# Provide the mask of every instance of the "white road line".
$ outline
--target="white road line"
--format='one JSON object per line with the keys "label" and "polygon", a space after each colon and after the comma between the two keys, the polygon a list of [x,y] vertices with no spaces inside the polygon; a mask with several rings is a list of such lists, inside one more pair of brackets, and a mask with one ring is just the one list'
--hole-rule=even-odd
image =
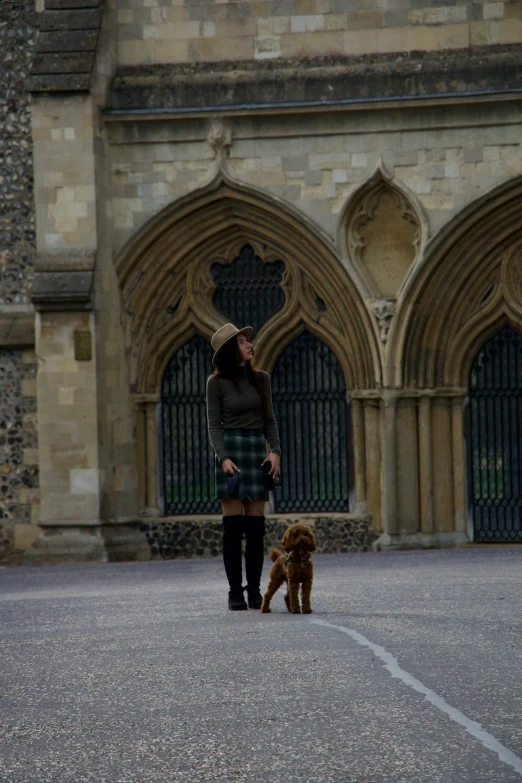
{"label": "white road line", "polygon": [[359,633],[347,627],[332,624],[314,617],[310,622],[339,631],[348,635],[361,645],[368,648],[385,663],[386,667],[393,677],[401,679],[404,683],[425,696],[425,699],[447,715],[458,724],[464,727],[466,731],[476,738],[487,748],[496,753],[501,761],[509,765],[522,776],[522,759],[514,754],[493,736],[482,728],[481,724],[470,719],[457,709],[448,704],[443,698],[424,685],[417,679],[401,668],[396,658],[383,647],[375,644]]}

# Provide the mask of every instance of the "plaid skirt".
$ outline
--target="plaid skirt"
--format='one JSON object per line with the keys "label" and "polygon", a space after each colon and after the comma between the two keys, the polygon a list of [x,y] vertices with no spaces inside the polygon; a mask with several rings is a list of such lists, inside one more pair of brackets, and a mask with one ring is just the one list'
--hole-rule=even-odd
{"label": "plaid skirt", "polygon": [[[263,472],[261,466],[267,455],[264,433],[256,429],[246,429],[236,428],[223,430],[225,447],[230,458],[240,470],[240,497],[244,498],[248,494],[252,500],[269,500],[269,494],[263,483]],[[227,498],[227,477],[223,470],[221,465],[216,457],[215,475],[216,498],[221,499]]]}

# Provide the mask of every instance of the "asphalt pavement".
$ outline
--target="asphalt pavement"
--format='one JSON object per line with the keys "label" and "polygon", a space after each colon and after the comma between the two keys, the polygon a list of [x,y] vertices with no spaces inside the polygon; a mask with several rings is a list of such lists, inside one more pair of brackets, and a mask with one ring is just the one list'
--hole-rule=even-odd
{"label": "asphalt pavement", "polygon": [[[313,615],[288,615],[281,590],[273,599],[272,614],[227,611],[225,572],[220,560],[203,560],[0,569],[0,783],[442,783],[522,783],[522,547],[476,547],[470,550],[314,555]],[[271,564],[266,561],[263,584]]]}

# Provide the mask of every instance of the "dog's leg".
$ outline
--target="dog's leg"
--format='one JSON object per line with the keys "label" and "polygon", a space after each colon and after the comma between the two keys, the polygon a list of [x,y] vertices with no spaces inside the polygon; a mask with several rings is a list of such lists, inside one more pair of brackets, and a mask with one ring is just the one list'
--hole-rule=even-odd
{"label": "dog's leg", "polygon": [[284,600],[287,607],[288,612],[290,612],[290,604],[288,590],[288,585],[287,587],[287,591],[285,595],[284,596]]}
{"label": "dog's leg", "polygon": [[290,609],[290,613],[301,613],[301,610],[299,602],[299,582],[295,582],[288,579],[288,593]]}
{"label": "dog's leg", "polygon": [[261,610],[262,613],[267,613],[271,612],[270,603],[273,596],[285,580],[284,573],[283,575],[278,569],[275,574],[271,572],[266,590],[262,601]]}
{"label": "dog's leg", "polygon": [[301,588],[301,593],[302,613],[312,613],[311,603],[310,601],[312,584],[312,580],[307,580],[302,583]]}

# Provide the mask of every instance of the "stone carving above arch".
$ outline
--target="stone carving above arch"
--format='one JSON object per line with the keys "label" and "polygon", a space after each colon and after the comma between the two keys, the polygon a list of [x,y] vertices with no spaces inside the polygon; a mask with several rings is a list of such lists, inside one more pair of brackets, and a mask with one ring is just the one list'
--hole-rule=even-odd
{"label": "stone carving above arch", "polygon": [[339,242],[342,253],[364,284],[369,297],[382,301],[396,299],[410,271],[420,256],[427,236],[427,223],[416,197],[401,183],[387,174],[384,168],[380,167],[371,178],[352,194],[341,216],[339,227]]}
{"label": "stone carving above arch", "polygon": [[231,264],[246,244],[263,263],[282,262],[284,271],[279,284],[284,294],[284,304],[261,325],[254,340],[260,365],[270,369],[274,357],[291,333],[305,324],[335,351],[342,365],[348,389],[372,389],[380,384],[380,357],[375,331],[361,296],[326,235],[308,218],[281,200],[231,179],[222,168],[213,182],[168,206],[140,229],[115,260],[121,288],[126,324],[132,388],[139,394],[157,394],[163,372],[173,351],[196,331],[207,339],[225,320],[212,303],[216,285],[212,273],[212,263]]}
{"label": "stone carving above arch", "polygon": [[503,184],[472,204],[435,238],[417,275],[409,281],[390,331],[389,369],[384,368],[387,382],[401,386],[423,388],[466,388],[473,356],[489,335],[507,323],[522,330],[522,181],[521,177]]}
{"label": "stone carving above arch", "polygon": [[377,321],[380,332],[381,343],[386,344],[388,339],[388,334],[395,310],[395,301],[387,299],[376,299],[372,301],[372,312]]}
{"label": "stone carving above arch", "polygon": [[219,161],[223,162],[229,156],[232,143],[232,129],[221,119],[213,119],[208,130],[207,141],[213,152],[215,158]]}

